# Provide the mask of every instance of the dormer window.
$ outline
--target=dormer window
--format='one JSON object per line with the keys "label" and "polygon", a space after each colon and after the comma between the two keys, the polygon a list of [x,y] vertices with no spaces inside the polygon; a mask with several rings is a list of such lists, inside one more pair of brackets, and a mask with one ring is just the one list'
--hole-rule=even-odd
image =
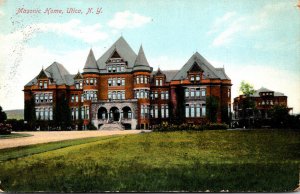
{"label": "dormer window", "polygon": [[121,72],[124,72],[125,71],[125,67],[123,66],[121,66]]}
{"label": "dormer window", "polygon": [[113,67],[112,70],[112,72],[116,72],[116,67]]}
{"label": "dormer window", "polygon": [[112,67],[110,66],[108,66],[108,72],[112,72]]}
{"label": "dormer window", "polygon": [[47,88],[48,83],[46,82],[48,81],[44,81],[44,88]]}
{"label": "dormer window", "polygon": [[190,80],[191,81],[193,82],[195,80],[194,75],[191,75]]}
{"label": "dormer window", "polygon": [[42,88],[43,86],[43,82],[41,80],[39,83],[39,87]]}
{"label": "dormer window", "polygon": [[200,75],[196,75],[196,81],[200,81]]}

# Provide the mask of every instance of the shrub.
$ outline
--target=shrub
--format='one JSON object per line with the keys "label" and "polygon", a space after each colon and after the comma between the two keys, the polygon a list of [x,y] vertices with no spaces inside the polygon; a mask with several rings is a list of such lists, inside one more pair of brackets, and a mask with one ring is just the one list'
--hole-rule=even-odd
{"label": "shrub", "polygon": [[177,125],[165,123],[163,122],[162,124],[154,126],[153,129],[153,131],[195,131],[212,130],[223,130],[228,129],[228,125],[223,123],[207,123],[202,125],[188,124],[184,123],[184,124]]}
{"label": "shrub", "polygon": [[0,135],[6,135],[11,134],[12,128],[13,127],[9,124],[6,124],[0,123]]}

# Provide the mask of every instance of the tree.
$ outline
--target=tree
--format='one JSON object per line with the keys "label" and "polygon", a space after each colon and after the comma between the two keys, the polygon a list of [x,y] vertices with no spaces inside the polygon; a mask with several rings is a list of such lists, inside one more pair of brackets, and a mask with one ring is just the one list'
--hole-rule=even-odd
{"label": "tree", "polygon": [[239,107],[241,110],[240,114],[239,115],[240,119],[239,123],[243,126],[249,127],[251,125],[250,118],[252,116],[254,116],[255,102],[251,99],[250,95],[254,94],[255,91],[253,85],[249,84],[251,83],[245,82],[244,79],[241,83],[239,88],[240,92],[242,92],[244,96],[244,98],[242,98]]}
{"label": "tree", "polygon": [[255,91],[253,85],[249,84],[251,83],[246,82],[243,80],[240,85],[240,89],[239,87],[240,92],[242,92],[242,94],[248,97],[253,94],[254,94]]}
{"label": "tree", "polygon": [[2,123],[7,119],[7,115],[6,114],[3,110],[1,106],[0,107],[0,123]]}
{"label": "tree", "polygon": [[285,106],[280,105],[276,105],[269,111],[273,127],[278,128],[283,128],[288,127],[290,118],[289,111]]}
{"label": "tree", "polygon": [[219,101],[217,97],[213,96],[208,96],[206,99],[207,108],[206,115],[210,122],[216,122],[217,120],[217,114],[219,105]]}

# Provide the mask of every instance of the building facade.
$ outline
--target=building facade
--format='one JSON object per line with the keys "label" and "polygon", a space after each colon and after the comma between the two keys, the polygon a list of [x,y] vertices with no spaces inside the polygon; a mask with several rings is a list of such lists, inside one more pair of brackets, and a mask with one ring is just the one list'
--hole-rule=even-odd
{"label": "building facade", "polygon": [[278,92],[262,87],[260,89],[256,90],[253,94],[249,96],[249,100],[252,104],[252,108],[247,108],[247,110],[243,109],[244,104],[247,99],[245,95],[241,95],[237,97],[234,98],[233,107],[234,112],[233,116],[233,120],[237,121],[242,119],[246,119],[251,125],[255,120],[256,119],[270,119],[270,115],[268,115],[269,111],[276,105],[282,106],[289,109],[290,112],[293,108],[288,108],[287,97],[287,96],[282,93]]}
{"label": "building facade", "polygon": [[36,77],[24,86],[25,106],[25,120],[30,123],[34,121],[56,121],[69,114],[71,125],[76,129],[80,124],[86,128],[91,124],[99,129],[112,126],[124,129],[147,129],[163,122],[170,122],[199,124],[208,120],[207,113],[210,107],[206,103],[208,97],[213,97],[217,100],[216,113],[216,122],[225,122],[230,113],[231,85],[231,80],[225,73],[224,68],[215,68],[197,52],[183,66],[180,70],[161,70],[153,71],[146,58],[142,45],[137,54],[133,51],[124,38],[120,37],[97,61],[91,49],[89,53],[82,73],[79,72],[75,75],[70,74],[63,65],[55,62],[45,69],[42,69]]}

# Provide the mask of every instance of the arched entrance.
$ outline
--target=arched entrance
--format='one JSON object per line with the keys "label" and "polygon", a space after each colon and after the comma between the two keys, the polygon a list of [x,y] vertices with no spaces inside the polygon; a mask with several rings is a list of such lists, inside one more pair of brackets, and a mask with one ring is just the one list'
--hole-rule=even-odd
{"label": "arched entrance", "polygon": [[123,112],[122,118],[127,119],[132,119],[132,112],[130,107],[126,106],[122,108],[122,112]]}
{"label": "arched entrance", "polygon": [[120,112],[118,108],[116,107],[112,107],[110,110],[110,120],[115,121],[119,121],[120,117]]}
{"label": "arched entrance", "polygon": [[98,119],[105,120],[106,120],[108,116],[107,113],[107,109],[103,107],[100,107],[98,110]]}

